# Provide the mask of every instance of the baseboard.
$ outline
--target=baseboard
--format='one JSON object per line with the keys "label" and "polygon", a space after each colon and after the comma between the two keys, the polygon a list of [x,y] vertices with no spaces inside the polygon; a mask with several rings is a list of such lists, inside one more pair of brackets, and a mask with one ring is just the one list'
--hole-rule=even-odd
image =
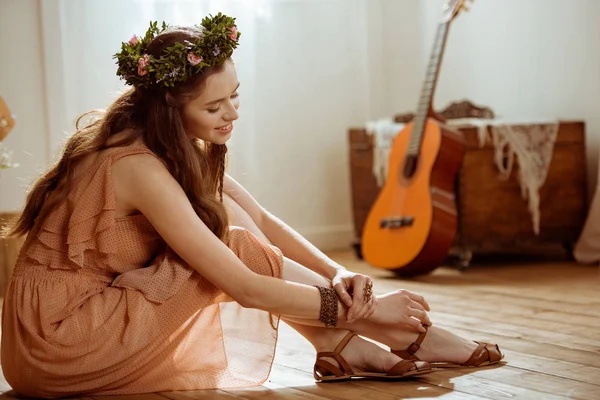
{"label": "baseboard", "polygon": [[339,225],[335,226],[328,226],[308,228],[301,228],[297,230],[301,235],[322,251],[333,251],[349,249],[354,238],[354,228],[350,225]]}

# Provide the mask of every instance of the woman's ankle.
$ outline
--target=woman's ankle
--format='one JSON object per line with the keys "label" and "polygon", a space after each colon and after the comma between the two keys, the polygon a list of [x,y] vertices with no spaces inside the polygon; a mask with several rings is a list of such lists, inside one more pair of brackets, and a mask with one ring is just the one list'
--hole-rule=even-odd
{"label": "woman's ankle", "polygon": [[334,350],[337,346],[350,331],[343,329],[325,329],[322,334],[314,338],[310,341],[317,352],[330,352]]}
{"label": "woman's ankle", "polygon": [[412,331],[407,327],[399,325],[387,325],[372,323],[362,323],[359,321],[356,325],[356,332],[363,336],[367,337],[378,342],[390,347],[392,349],[404,349],[418,338],[419,332]]}
{"label": "woman's ankle", "polygon": [[[357,336],[352,338],[342,350],[340,354],[354,372],[384,372],[389,370],[400,361],[400,358],[385,349],[381,348],[376,344]],[[336,348],[348,331],[336,330],[336,336],[341,333],[344,333],[339,340],[335,339],[336,343],[321,349],[317,349],[318,352],[332,352]],[[329,362],[333,365],[339,365],[337,360],[329,357],[321,357],[322,360]],[[330,335],[330,340],[334,339],[334,335]]]}

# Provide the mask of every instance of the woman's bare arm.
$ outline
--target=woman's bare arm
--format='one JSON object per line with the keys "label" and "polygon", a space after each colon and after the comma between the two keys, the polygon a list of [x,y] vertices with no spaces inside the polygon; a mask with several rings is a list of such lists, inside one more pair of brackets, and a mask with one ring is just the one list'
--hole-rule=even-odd
{"label": "woman's bare arm", "polygon": [[[215,236],[195,213],[183,190],[159,160],[149,154],[140,154],[122,158],[113,164],[113,178],[116,199],[126,208],[136,209],[145,215],[169,246],[196,271],[244,307],[262,309],[276,314],[318,320],[321,306],[319,291],[314,287],[282,280],[257,274],[246,267],[242,262],[220,239]],[[339,317],[345,317],[345,310],[339,303]]]}
{"label": "woman's bare arm", "polygon": [[224,191],[238,203],[250,216],[254,222],[271,242],[282,251],[285,256],[331,280],[341,270],[346,269],[332,260],[302,236],[281,220],[267,211],[236,181],[231,177],[227,175],[224,182]]}

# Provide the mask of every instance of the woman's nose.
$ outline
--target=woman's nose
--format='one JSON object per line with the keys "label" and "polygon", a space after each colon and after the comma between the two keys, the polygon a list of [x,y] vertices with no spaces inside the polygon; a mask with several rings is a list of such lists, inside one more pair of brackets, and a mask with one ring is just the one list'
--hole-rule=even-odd
{"label": "woman's nose", "polygon": [[239,118],[239,114],[237,108],[234,104],[230,103],[227,111],[224,115],[223,118],[228,121],[233,121],[238,119]]}

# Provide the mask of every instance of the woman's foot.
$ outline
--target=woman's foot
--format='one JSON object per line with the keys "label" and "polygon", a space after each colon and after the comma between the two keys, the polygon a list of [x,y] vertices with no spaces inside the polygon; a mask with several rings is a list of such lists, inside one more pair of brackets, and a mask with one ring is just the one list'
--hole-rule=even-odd
{"label": "woman's foot", "polygon": [[[413,349],[415,356],[420,360],[432,362],[447,362],[459,364],[467,362],[479,345],[473,341],[458,336],[446,330],[434,326],[430,326],[418,349]],[[404,350],[417,340],[419,333],[407,332],[406,330],[392,329],[387,327],[389,339],[384,342],[389,345],[392,350]]]}
{"label": "woman's foot", "polygon": [[[358,336],[354,336],[343,349],[339,354],[350,366],[354,373],[365,372],[375,372],[386,373],[403,359]],[[318,353],[323,352],[332,352],[344,338],[348,332],[343,330],[338,330],[335,335],[328,335],[328,342],[320,343],[315,347]],[[330,357],[321,357],[320,359],[328,362],[335,366],[339,366],[339,363],[334,359]]]}

